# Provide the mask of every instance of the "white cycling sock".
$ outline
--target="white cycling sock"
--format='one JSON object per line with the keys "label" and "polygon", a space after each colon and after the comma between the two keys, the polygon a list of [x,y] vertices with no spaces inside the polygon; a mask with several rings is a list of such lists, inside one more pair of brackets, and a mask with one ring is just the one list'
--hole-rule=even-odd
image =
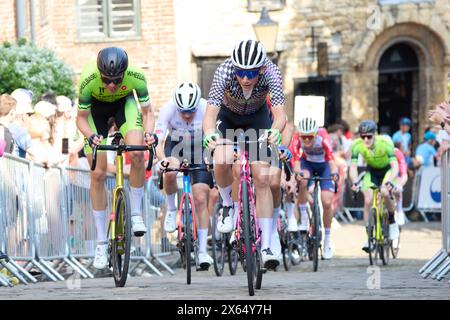
{"label": "white cycling sock", "polygon": [[166,195],[166,199],[167,209],[169,211],[174,211],[178,208],[176,208],[175,199],[176,193],[172,193],[174,194],[170,194]]}
{"label": "white cycling sock", "polygon": [[272,225],[273,219],[271,218],[259,218],[258,221],[261,228],[261,249],[263,250],[265,249],[270,248],[271,234]]}
{"label": "white cycling sock", "polygon": [[307,204],[300,204],[301,218],[301,223],[304,225],[309,223],[309,219],[307,209],[308,208]]}
{"label": "white cycling sock", "polygon": [[231,195],[232,189],[232,185],[228,185],[230,186],[222,187],[218,187],[220,195],[221,195],[223,203],[223,206],[231,207],[233,205],[233,201]]}
{"label": "white cycling sock", "polygon": [[287,218],[290,219],[295,219],[294,211],[295,207],[295,204],[293,203],[288,202],[287,204],[286,202]]}
{"label": "white cycling sock", "polygon": [[324,244],[326,246],[328,244],[330,244],[331,236],[331,228],[325,228]]}
{"label": "white cycling sock", "polygon": [[103,243],[107,241],[107,233],[106,226],[107,228],[106,219],[107,221],[106,214],[106,210],[107,209],[99,211],[93,210],[94,219],[95,221],[97,233],[97,242],[99,243]]}
{"label": "white cycling sock", "polygon": [[208,229],[197,229],[197,233],[199,244],[199,253],[207,253],[207,239]]}
{"label": "white cycling sock", "polygon": [[131,216],[140,216],[142,213],[142,206],[144,191],[144,187],[136,188],[130,186],[130,200],[131,212]]}
{"label": "white cycling sock", "polygon": [[274,214],[272,220],[272,234],[273,234],[279,231],[277,229],[278,222],[278,218],[281,207],[280,206],[274,209]]}
{"label": "white cycling sock", "polygon": [[233,231],[236,228],[237,224],[237,220],[239,216],[238,202],[234,202],[234,207],[232,221],[233,219]]}
{"label": "white cycling sock", "polygon": [[401,195],[399,201],[398,199],[396,203],[397,205],[397,213],[400,212],[404,211],[403,210],[402,197]]}

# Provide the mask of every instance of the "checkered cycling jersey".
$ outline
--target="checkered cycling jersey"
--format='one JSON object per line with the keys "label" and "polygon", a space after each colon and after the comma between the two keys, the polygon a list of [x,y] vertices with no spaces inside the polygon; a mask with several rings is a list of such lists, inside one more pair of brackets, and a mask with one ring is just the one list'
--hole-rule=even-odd
{"label": "checkered cycling jersey", "polygon": [[284,105],[285,101],[285,97],[283,92],[282,77],[279,68],[267,58],[264,64],[266,68],[263,74],[259,76],[259,80],[253,89],[250,98],[246,99],[242,89],[234,72],[234,67],[230,58],[229,58],[217,68],[209,94],[208,99],[208,104],[218,107],[224,107],[228,109],[232,112],[241,115],[246,115],[253,114],[261,108],[266,106],[266,96],[269,95],[272,106],[277,106]]}

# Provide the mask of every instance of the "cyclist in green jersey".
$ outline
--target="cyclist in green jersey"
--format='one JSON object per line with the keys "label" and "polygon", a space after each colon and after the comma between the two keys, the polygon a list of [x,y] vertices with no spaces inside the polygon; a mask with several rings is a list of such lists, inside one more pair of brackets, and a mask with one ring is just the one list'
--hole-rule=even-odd
{"label": "cyclist in green jersey", "polygon": [[[369,187],[373,184],[380,187],[384,202],[389,214],[389,239],[394,240],[399,237],[399,227],[395,220],[395,202],[390,199],[389,192],[393,189],[399,170],[393,144],[382,137],[376,134],[377,126],[375,122],[368,120],[360,123],[358,131],[361,136],[353,142],[351,163],[349,171],[350,178],[353,184],[351,189],[358,192],[360,187],[356,183],[358,179],[358,174],[357,167],[359,154],[361,154],[367,165],[367,171],[363,178],[362,189],[364,196],[364,219],[367,224],[370,207],[372,206],[373,194],[373,190]],[[362,249],[367,252],[369,250],[367,242]]]}
{"label": "cyclist in green jersey", "polygon": [[[123,49],[116,47],[107,47],[98,52],[97,63],[93,62],[86,65],[83,69],[79,84],[79,101],[77,119],[77,127],[85,137],[85,152],[90,163],[92,162],[92,149],[94,145],[106,144],[106,138],[108,134],[108,120],[113,117],[126,143],[132,145],[141,145],[145,142],[149,145],[157,142],[156,137],[148,132],[153,132],[154,126],[154,116],[150,104],[146,81],[144,74],[139,68],[129,65],[127,53]],[[96,170],[91,172],[90,187],[90,193],[97,232],[97,244],[94,262],[94,268],[103,269],[107,264],[107,205],[105,184],[107,164],[106,152],[98,152]],[[143,236],[147,230],[142,218],[142,204],[145,174],[144,156],[142,152],[130,152],[131,164],[130,181],[130,196],[132,231],[135,236]],[[135,90],[141,107],[142,114],[134,97]]]}

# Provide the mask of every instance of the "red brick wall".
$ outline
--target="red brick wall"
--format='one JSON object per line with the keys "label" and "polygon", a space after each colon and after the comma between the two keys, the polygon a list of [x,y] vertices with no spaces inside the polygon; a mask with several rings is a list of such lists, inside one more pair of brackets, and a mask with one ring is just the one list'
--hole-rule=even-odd
{"label": "red brick wall", "polygon": [[15,5],[15,0],[1,0],[0,21],[0,42],[8,41],[10,42],[14,42],[16,38]]}
{"label": "red brick wall", "polygon": [[[150,95],[154,108],[159,109],[170,97],[173,89],[176,84],[176,58],[175,25],[173,7],[173,1],[167,0],[140,0],[140,6],[141,36],[140,40],[97,42],[81,43],[77,37],[77,23],[76,0],[65,1],[47,0],[47,24],[41,26],[40,9],[41,1],[35,1],[35,9],[36,45],[50,48],[56,52],[59,57],[73,67],[78,77],[84,64],[95,59],[99,50],[108,46],[120,46],[126,50],[132,63],[143,68],[147,78]],[[6,40],[15,41],[15,20],[14,15],[15,11],[14,0],[1,0],[7,2],[0,11],[0,21],[2,21],[2,27],[0,31],[0,40]]]}

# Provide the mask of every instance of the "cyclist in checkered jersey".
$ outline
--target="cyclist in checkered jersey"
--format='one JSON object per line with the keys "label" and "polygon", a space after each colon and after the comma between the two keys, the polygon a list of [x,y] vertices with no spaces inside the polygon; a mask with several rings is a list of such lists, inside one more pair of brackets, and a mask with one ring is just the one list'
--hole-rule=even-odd
{"label": "cyclist in checkered jersey", "polygon": [[[246,135],[257,138],[264,135],[270,143],[281,144],[281,132],[284,128],[286,123],[285,100],[283,90],[281,73],[278,67],[267,58],[264,47],[260,42],[253,40],[246,40],[238,43],[233,50],[231,57],[227,59],[216,69],[209,95],[203,126],[205,136],[204,146],[215,150],[214,157],[214,169],[217,182],[224,206],[223,215],[218,222],[218,231],[223,232],[230,232],[235,224],[237,217],[233,209],[237,203],[233,204],[231,193],[233,181],[233,172],[235,182],[239,181],[239,166],[235,165],[232,172],[233,154],[233,146],[220,144],[225,140],[233,141],[235,130],[242,129]],[[274,249],[271,239],[274,206],[272,194],[270,187],[269,163],[263,160],[258,151],[256,155],[249,154],[253,179],[256,192],[256,211],[261,230],[262,258],[266,268],[273,269],[279,264],[279,260],[273,253]],[[269,94],[272,105],[273,123],[270,118],[266,98]]]}

